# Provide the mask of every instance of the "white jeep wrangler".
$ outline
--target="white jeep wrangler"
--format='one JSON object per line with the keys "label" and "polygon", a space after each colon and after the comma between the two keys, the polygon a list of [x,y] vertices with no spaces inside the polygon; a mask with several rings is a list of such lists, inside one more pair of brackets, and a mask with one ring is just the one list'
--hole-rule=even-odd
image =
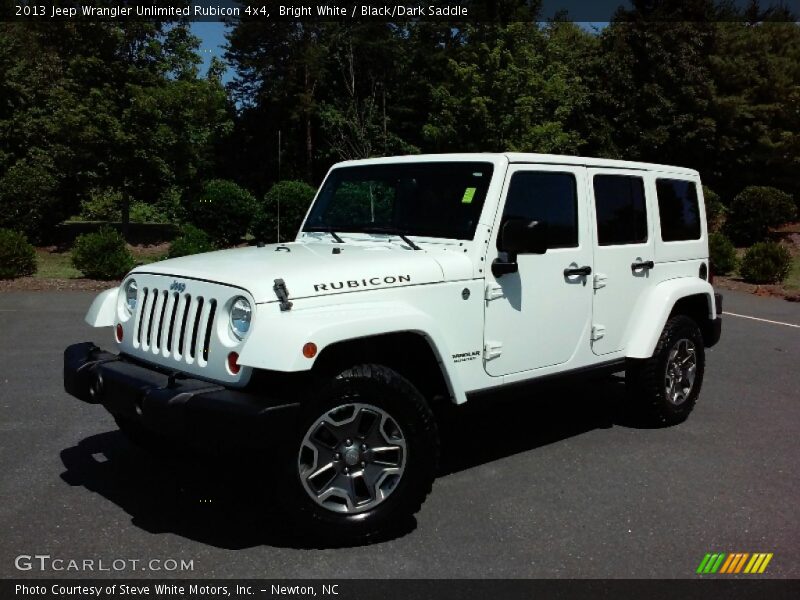
{"label": "white jeep wrangler", "polygon": [[200,445],[233,444],[270,450],[286,507],[318,533],[358,537],[370,535],[419,510],[436,475],[439,443],[432,405],[440,401],[460,405],[474,396],[552,376],[624,371],[632,399],[658,424],[675,424],[685,419],[693,408],[703,381],[705,349],[720,339],[721,298],[711,288],[704,202],[698,172],[678,167],[578,157],[511,153],[395,157],[338,163],[329,171],[294,242],[225,250],[136,267],[117,288],[99,294],[85,317],[92,327],[112,327],[117,353],[104,352],[89,342],[71,346],[65,351],[64,388],[79,399],[104,405],[125,432],[169,435]]}

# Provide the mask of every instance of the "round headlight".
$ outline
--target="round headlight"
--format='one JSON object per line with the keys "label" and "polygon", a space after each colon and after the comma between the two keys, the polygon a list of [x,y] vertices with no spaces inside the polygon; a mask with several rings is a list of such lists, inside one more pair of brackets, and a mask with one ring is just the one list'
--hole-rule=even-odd
{"label": "round headlight", "polygon": [[251,306],[247,299],[240,297],[233,302],[230,313],[230,322],[231,330],[238,339],[242,339],[247,333],[249,329],[251,321]]}
{"label": "round headlight", "polygon": [[131,278],[125,286],[125,304],[128,310],[132,313],[134,312],[137,304],[138,286],[135,280]]}

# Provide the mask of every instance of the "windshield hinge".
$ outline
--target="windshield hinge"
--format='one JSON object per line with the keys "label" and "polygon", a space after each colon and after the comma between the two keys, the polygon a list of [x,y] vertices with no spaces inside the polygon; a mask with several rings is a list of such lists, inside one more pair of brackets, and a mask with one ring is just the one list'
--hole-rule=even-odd
{"label": "windshield hinge", "polygon": [[289,292],[283,279],[275,279],[273,289],[279,301],[281,311],[288,311],[292,308],[293,304],[288,298]]}

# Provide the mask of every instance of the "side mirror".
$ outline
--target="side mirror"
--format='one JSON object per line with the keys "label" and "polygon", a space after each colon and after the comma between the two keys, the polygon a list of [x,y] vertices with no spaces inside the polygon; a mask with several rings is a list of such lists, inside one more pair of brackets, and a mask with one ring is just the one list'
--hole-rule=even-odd
{"label": "side mirror", "polygon": [[492,272],[497,277],[510,273],[517,272],[518,268],[517,261],[517,254],[544,254],[548,250],[547,222],[515,218],[511,218],[504,222],[500,232],[499,246],[500,250],[506,253],[508,258],[505,262],[497,258],[492,264]]}

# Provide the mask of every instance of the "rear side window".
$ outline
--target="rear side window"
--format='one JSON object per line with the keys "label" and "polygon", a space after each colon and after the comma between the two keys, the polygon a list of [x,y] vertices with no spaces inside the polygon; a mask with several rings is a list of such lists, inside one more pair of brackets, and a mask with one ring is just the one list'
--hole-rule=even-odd
{"label": "rear side window", "polygon": [[511,180],[504,210],[503,221],[513,217],[547,222],[548,249],[578,247],[578,220],[576,179],[573,174],[560,172],[515,172]]}
{"label": "rear side window", "polygon": [[599,245],[604,246],[643,243],[647,241],[647,221],[644,186],[642,177],[622,175],[595,175],[593,179]]}
{"label": "rear side window", "polygon": [[657,179],[656,186],[660,219],[661,239],[667,241],[698,240],[701,236],[701,229],[697,190],[694,182],[674,179]]}

